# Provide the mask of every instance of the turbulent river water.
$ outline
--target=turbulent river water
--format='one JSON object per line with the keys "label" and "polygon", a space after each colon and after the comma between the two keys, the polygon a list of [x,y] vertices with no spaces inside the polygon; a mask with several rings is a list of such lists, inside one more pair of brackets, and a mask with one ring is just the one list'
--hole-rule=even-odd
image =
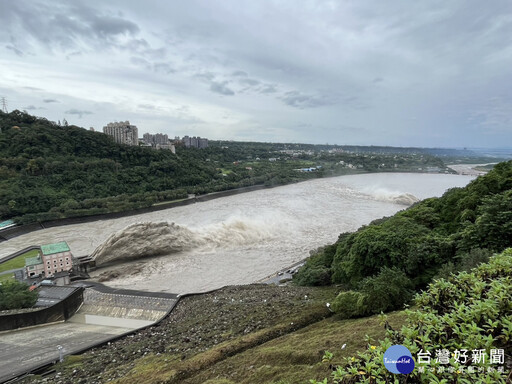
{"label": "turbulent river water", "polygon": [[[111,271],[118,275],[105,283],[110,286],[153,291],[163,291],[175,293],[200,292],[231,284],[244,284],[256,281],[308,256],[310,250],[335,241],[340,233],[353,230],[379,217],[392,215],[418,199],[442,195],[447,188],[466,186],[475,176],[428,174],[383,173],[346,176],[313,180],[296,184],[226,197],[186,206],[116,219],[44,229],[3,242],[0,257],[29,245],[36,245],[67,240],[73,253],[78,256],[94,253],[102,267],[93,273],[93,278]],[[113,265],[112,260],[122,258],[124,262]]]}

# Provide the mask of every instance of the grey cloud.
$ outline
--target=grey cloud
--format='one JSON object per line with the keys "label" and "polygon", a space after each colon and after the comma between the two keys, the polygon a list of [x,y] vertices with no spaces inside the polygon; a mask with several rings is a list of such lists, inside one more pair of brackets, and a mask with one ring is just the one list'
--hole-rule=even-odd
{"label": "grey cloud", "polygon": [[33,110],[38,109],[33,105],[29,105],[25,107],[22,108],[25,110]]}
{"label": "grey cloud", "polygon": [[72,109],[70,109],[64,112],[66,113],[64,114],[77,115],[80,117],[78,118],[82,118],[83,115],[89,115],[93,114],[93,112],[84,110]]}
{"label": "grey cloud", "polygon": [[78,51],[74,51],[76,52],[72,52],[66,55],[66,59],[69,60],[73,57],[78,56],[82,56],[82,52]]}
{"label": "grey cloud", "polygon": [[142,109],[149,110],[155,110],[155,106],[151,104],[139,104],[138,107]]}
{"label": "grey cloud", "polygon": [[343,99],[342,102],[347,105],[353,107],[351,108],[362,110],[367,109],[370,107],[368,103],[364,101],[362,101],[359,97],[355,96],[351,96]]}
{"label": "grey cloud", "polygon": [[139,27],[133,22],[116,17],[98,15],[91,12],[90,16],[87,20],[90,24],[92,31],[96,32],[97,35],[106,38],[113,35],[117,35],[128,34],[133,35],[139,32]]}
{"label": "grey cloud", "polygon": [[243,78],[245,79],[240,79],[239,82],[240,84],[245,85],[251,86],[255,86],[260,84],[260,81],[254,79],[248,78]]}
{"label": "grey cloud", "polygon": [[130,60],[132,63],[136,65],[144,68],[148,70],[152,67],[151,63],[147,60],[143,58],[139,57],[131,57]]}
{"label": "grey cloud", "polygon": [[53,33],[67,33],[71,39],[78,36],[88,38],[92,36],[99,38],[102,40],[108,40],[116,36],[123,35],[134,35],[140,31],[139,27],[133,22],[123,19],[119,17],[106,14],[99,14],[95,9],[82,5],[71,5],[69,9],[65,9],[63,13],[54,14],[51,21],[57,25],[53,29]]}
{"label": "grey cloud", "polygon": [[43,99],[43,102],[46,103],[59,103],[59,101],[55,99]]}
{"label": "grey cloud", "polygon": [[139,51],[143,49],[147,49],[151,47],[150,46],[148,42],[144,39],[132,39],[126,44],[126,48],[130,49],[134,51]]}
{"label": "grey cloud", "polygon": [[243,77],[248,77],[248,74],[246,72],[239,70],[232,72],[232,76]]}
{"label": "grey cloud", "polygon": [[235,93],[234,91],[227,87],[228,81],[223,81],[225,82],[212,82],[210,86],[210,90],[213,92],[218,93],[224,95],[234,95]]}
{"label": "grey cloud", "polygon": [[[91,7],[75,2],[63,2],[49,5],[42,2],[34,1],[29,2],[23,1],[10,2],[9,7],[0,8],[4,16],[0,17],[15,35],[28,36],[51,49],[58,47],[67,50],[79,46],[83,46],[83,42],[100,48],[122,45],[117,39],[121,36],[133,36],[140,32],[138,25],[131,21],[109,12],[100,11],[97,7]],[[29,44],[30,38],[24,38],[24,45]]]}
{"label": "grey cloud", "polygon": [[[4,33],[0,35],[0,54],[6,75],[2,85],[7,95],[24,85],[15,82],[18,78],[37,76],[40,93],[24,91],[19,94],[20,105],[46,105],[50,119],[62,119],[62,112],[72,107],[93,111],[94,115],[85,117],[94,125],[108,120],[113,110],[129,114],[126,119],[141,115],[165,127],[169,126],[166,114],[177,115],[169,105],[156,114],[144,109],[144,103],[168,95],[161,103],[171,105],[179,99],[192,105],[186,117],[202,119],[205,127],[219,126],[219,135],[237,136],[240,116],[257,116],[259,125],[274,127],[263,135],[250,129],[246,135],[272,141],[296,134],[304,140],[356,140],[370,144],[474,145],[510,142],[510,91],[512,59],[512,3],[508,0],[497,0],[482,7],[481,0],[412,2],[405,8],[402,1],[377,2],[368,0],[337,2],[311,1],[298,7],[290,0],[241,3],[235,0],[216,2],[192,0],[188,2],[137,1],[61,0],[0,0],[0,20]],[[88,101],[78,99],[81,92],[68,100],[55,79],[68,79],[87,94],[101,93],[112,107],[97,108]],[[212,97],[212,91],[225,96],[244,93],[244,103],[228,103],[235,97]],[[431,140],[428,135],[446,131],[451,141]],[[43,104],[39,97],[59,97],[61,104]],[[224,127],[217,122],[226,110],[231,117]],[[126,95],[120,105],[114,104],[115,92]],[[503,94],[504,101],[485,102],[494,96]],[[294,127],[303,120],[317,128]],[[290,114],[290,106],[308,113]],[[360,135],[359,126],[368,128],[368,134]],[[358,128],[343,131],[339,124]],[[78,51],[84,53],[78,60],[72,55]],[[470,124],[465,120],[475,111]],[[326,127],[324,132],[317,132],[319,126]],[[502,132],[498,138],[489,132]],[[18,57],[13,48],[25,55]],[[265,28],[261,28],[261,19],[265,19]],[[52,72],[61,76],[46,76]],[[127,82],[131,91],[126,94]]]}
{"label": "grey cloud", "polygon": [[162,62],[160,63],[154,63],[153,65],[153,69],[155,72],[159,72],[167,74],[173,73],[177,72],[167,63]]}
{"label": "grey cloud", "polygon": [[471,121],[477,122],[480,127],[484,127],[486,130],[495,131],[508,130],[512,123],[512,119],[510,112],[512,105],[512,99],[508,99],[503,97],[494,97],[486,101],[483,101],[480,106],[476,107],[471,113],[469,119]]}
{"label": "grey cloud", "polygon": [[215,74],[211,72],[207,71],[206,72],[202,72],[194,74],[193,77],[194,77],[201,80],[209,82],[213,80],[215,78]]}
{"label": "grey cloud", "polygon": [[333,104],[333,100],[329,100],[326,96],[320,96],[310,95],[304,94],[298,91],[289,91],[279,98],[286,104],[293,107],[301,109],[314,108]]}
{"label": "grey cloud", "polygon": [[260,93],[265,94],[273,93],[277,92],[277,86],[273,84],[265,84],[259,91]]}
{"label": "grey cloud", "polygon": [[165,62],[159,62],[153,63],[146,59],[141,57],[131,57],[130,62],[137,66],[142,68],[148,71],[152,71],[158,73],[162,73],[166,74],[173,73],[176,71],[171,67],[171,65]]}
{"label": "grey cloud", "polygon": [[24,54],[21,50],[17,48],[12,45],[9,45],[5,46],[5,48],[11,50],[17,55],[21,57],[22,56],[24,56]]}

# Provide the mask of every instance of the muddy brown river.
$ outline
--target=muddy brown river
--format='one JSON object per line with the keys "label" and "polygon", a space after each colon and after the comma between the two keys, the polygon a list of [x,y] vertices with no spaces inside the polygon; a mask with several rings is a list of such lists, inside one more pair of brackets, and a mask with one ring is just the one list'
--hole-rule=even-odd
{"label": "muddy brown river", "polygon": [[[310,250],[335,241],[340,233],[355,230],[362,225],[380,217],[392,215],[418,199],[441,195],[449,188],[466,186],[475,176],[431,174],[382,173],[345,176],[314,180],[276,188],[256,191],[170,209],[127,217],[59,227],[36,231],[2,243],[0,257],[30,245],[38,245],[52,242],[67,241],[76,256],[90,254],[115,232],[123,241],[123,246],[102,250],[114,258],[121,258],[137,252],[151,254],[152,246],[167,250],[165,254],[112,265],[97,270],[91,276],[119,275],[104,283],[115,287],[176,293],[199,292],[234,284],[245,284],[257,281],[308,256]],[[163,237],[151,232],[152,223],[175,223],[180,231]],[[132,224],[145,222],[149,232],[128,231],[118,233]]]}

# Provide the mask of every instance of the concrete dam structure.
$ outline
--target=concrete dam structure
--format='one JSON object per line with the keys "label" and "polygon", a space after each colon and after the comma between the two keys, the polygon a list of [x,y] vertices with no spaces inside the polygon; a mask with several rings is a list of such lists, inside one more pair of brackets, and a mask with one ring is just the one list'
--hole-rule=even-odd
{"label": "concrete dam structure", "polygon": [[99,284],[92,286],[88,284],[83,293],[83,303],[79,310],[68,321],[56,322],[39,326],[2,332],[0,340],[0,383],[6,381],[14,379],[38,368],[59,360],[59,346],[65,355],[76,354],[89,348],[101,344],[130,333],[136,329],[148,326],[158,321],[170,312],[178,300],[178,296],[171,294],[112,289]]}
{"label": "concrete dam structure", "polygon": [[159,320],[167,314],[169,310],[176,303],[176,299],[141,296],[100,292],[92,288],[87,288],[84,293],[84,301],[82,306],[74,316],[69,319],[70,322],[99,325],[129,328],[137,328],[149,325]]}

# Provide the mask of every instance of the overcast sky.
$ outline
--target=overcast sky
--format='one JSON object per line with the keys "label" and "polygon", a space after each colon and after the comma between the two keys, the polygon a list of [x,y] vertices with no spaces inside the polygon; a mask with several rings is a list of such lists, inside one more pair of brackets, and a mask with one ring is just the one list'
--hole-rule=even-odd
{"label": "overcast sky", "polygon": [[0,0],[0,96],[7,99],[9,110],[18,109],[56,121],[66,119],[73,124],[99,130],[109,122],[128,120],[139,127],[139,134],[163,132],[172,137],[188,134],[210,138],[255,141],[445,147],[504,147],[512,144],[512,0],[381,1],[377,0],[309,1],[286,0],[150,1],[108,1]]}

